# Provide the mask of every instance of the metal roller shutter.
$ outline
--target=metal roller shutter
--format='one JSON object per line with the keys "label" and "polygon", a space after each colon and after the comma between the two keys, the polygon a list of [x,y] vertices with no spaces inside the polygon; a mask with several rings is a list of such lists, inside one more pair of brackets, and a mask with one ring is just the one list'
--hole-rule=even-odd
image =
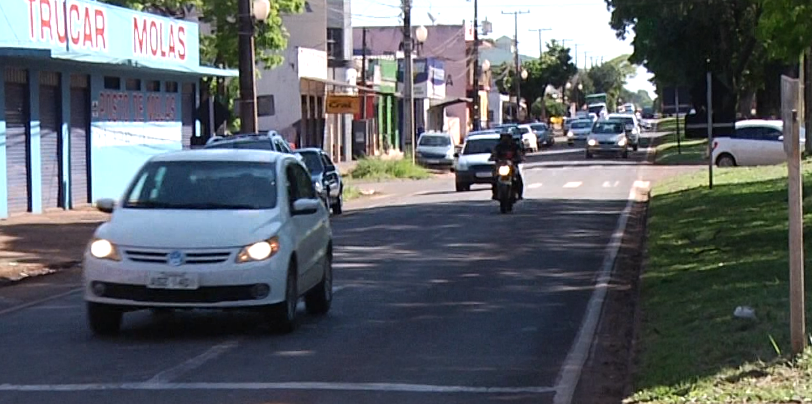
{"label": "metal roller shutter", "polygon": [[39,94],[40,120],[41,173],[42,189],[42,205],[43,209],[63,207],[61,172],[61,118],[61,97],[59,83],[59,75],[55,73],[47,73],[43,72],[41,76]]}
{"label": "metal roller shutter", "polygon": [[194,133],[195,120],[194,117],[196,108],[195,101],[195,85],[191,83],[184,83],[182,91],[182,104],[181,108],[182,114],[182,145],[185,150],[191,148],[191,140]]}
{"label": "metal roller shutter", "polygon": [[28,140],[29,132],[29,97],[27,81],[27,74],[25,70],[6,68],[4,84],[5,92],[6,140],[6,158],[8,201],[8,212],[12,214],[29,211],[29,165],[28,156],[29,144]]}
{"label": "metal roller shutter", "polygon": [[81,76],[73,75],[71,79],[70,102],[70,177],[72,206],[76,207],[90,203],[90,197],[89,162],[88,151],[90,128],[90,118],[89,107],[90,101],[87,76]]}

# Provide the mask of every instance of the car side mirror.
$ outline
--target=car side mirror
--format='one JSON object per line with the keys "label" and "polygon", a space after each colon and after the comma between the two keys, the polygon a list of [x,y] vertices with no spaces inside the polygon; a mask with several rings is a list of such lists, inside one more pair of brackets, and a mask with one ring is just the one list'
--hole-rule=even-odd
{"label": "car side mirror", "polygon": [[110,214],[114,211],[116,203],[114,199],[107,198],[103,198],[96,201],[96,208],[101,212]]}
{"label": "car side mirror", "polygon": [[317,199],[299,199],[294,202],[291,211],[291,215],[293,216],[314,214],[318,212],[318,209],[321,202]]}

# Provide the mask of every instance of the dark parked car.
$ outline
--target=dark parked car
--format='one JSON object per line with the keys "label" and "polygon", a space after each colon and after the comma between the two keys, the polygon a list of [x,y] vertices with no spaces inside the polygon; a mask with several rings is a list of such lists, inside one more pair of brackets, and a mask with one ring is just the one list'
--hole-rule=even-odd
{"label": "dark parked car", "polygon": [[528,125],[537,137],[537,143],[539,148],[546,147],[551,147],[555,145],[555,138],[554,134],[552,130],[547,124],[543,123],[532,123]]}
{"label": "dark parked car", "polygon": [[237,134],[225,136],[215,136],[210,139],[203,148],[251,149],[257,149],[275,151],[283,153],[292,153],[292,149],[289,143],[280,135],[275,131],[269,131],[264,134],[257,133],[251,134]]}
{"label": "dark parked car", "polygon": [[337,168],[331,160],[329,155],[321,149],[317,148],[306,148],[296,150],[295,154],[301,156],[302,160],[310,172],[312,180],[317,192],[325,203],[328,208],[332,209],[333,214],[340,215],[343,210],[343,184],[341,176]]}

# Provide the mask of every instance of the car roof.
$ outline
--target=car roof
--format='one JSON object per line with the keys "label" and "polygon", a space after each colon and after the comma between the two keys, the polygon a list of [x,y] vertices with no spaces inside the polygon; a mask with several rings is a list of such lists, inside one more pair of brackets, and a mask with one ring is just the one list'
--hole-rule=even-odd
{"label": "car roof", "polygon": [[284,158],[291,155],[272,151],[264,150],[240,149],[195,149],[164,153],[156,155],[149,160],[155,162],[190,161],[210,161],[233,162],[262,162],[275,163]]}
{"label": "car roof", "polygon": [[487,132],[481,133],[471,132],[466,139],[466,141],[477,140],[497,139],[498,140],[501,136],[501,134],[497,132]]}
{"label": "car roof", "polygon": [[765,127],[763,126],[779,129],[783,129],[783,121],[778,120],[749,119],[751,120],[746,120],[738,121],[734,124],[736,128],[759,127]]}
{"label": "car roof", "polygon": [[266,140],[270,140],[274,138],[281,137],[277,132],[273,131],[269,131],[265,133],[241,133],[233,134],[225,136],[215,136],[209,139],[207,144],[217,143],[232,142],[245,141]]}
{"label": "car roof", "polygon": [[425,132],[421,134],[420,133],[420,137],[427,136],[449,137],[452,135],[450,133],[442,132],[430,131],[432,132]]}

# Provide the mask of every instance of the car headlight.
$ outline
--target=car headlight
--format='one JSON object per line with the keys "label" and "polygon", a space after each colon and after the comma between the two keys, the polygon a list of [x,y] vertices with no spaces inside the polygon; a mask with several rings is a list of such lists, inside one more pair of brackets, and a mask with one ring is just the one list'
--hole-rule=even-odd
{"label": "car headlight", "polygon": [[569,137],[574,137],[574,133],[572,131],[568,131],[566,136]]}
{"label": "car headlight", "polygon": [[589,139],[587,143],[588,143],[589,146],[596,146],[598,143],[596,139]]}
{"label": "car headlight", "polygon": [[89,245],[88,249],[91,255],[96,258],[101,259],[105,259],[115,261],[120,261],[121,259],[116,247],[109,241],[105,239],[94,239]]}
{"label": "car headlight", "polygon": [[510,173],[510,167],[506,165],[503,165],[498,168],[498,174],[501,176],[508,176]]}
{"label": "car headlight", "polygon": [[458,161],[457,164],[457,170],[460,171],[467,171],[468,169],[468,165],[466,162],[462,161]]}
{"label": "car headlight", "polygon": [[323,183],[322,185],[321,181],[315,181],[314,184],[314,188],[317,194],[318,193],[322,193],[324,190]]}
{"label": "car headlight", "polygon": [[236,261],[239,263],[253,262],[267,260],[276,254],[280,250],[280,245],[278,237],[273,237],[268,240],[258,242],[243,248],[238,255]]}
{"label": "car headlight", "polygon": [[625,146],[627,144],[627,140],[626,138],[622,138],[618,141],[618,145],[621,146]]}

